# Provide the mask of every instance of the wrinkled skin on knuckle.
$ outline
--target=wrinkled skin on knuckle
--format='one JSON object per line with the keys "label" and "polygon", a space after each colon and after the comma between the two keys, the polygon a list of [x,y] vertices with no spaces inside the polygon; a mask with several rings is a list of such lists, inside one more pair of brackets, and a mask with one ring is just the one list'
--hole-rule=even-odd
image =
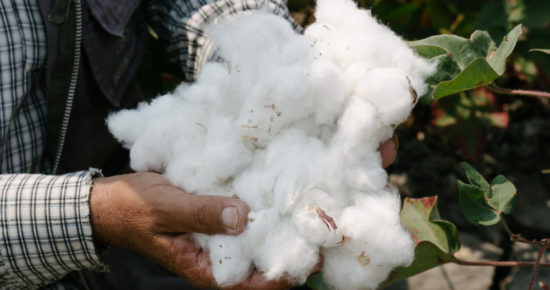
{"label": "wrinkled skin on knuckle", "polygon": [[193,224],[197,232],[198,231],[199,232],[208,234],[213,233],[213,229],[209,228],[210,221],[208,220],[209,216],[209,210],[208,205],[204,204],[203,205],[196,207],[193,211],[192,217],[193,221]]}

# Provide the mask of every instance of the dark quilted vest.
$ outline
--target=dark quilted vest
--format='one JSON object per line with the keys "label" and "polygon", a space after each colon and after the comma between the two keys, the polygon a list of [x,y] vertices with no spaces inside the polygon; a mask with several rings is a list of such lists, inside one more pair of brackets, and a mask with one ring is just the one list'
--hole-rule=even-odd
{"label": "dark quilted vest", "polygon": [[[92,10],[90,6],[97,2],[109,7],[109,1],[94,0],[89,3],[82,3],[82,33],[77,85],[60,161],[56,173],[72,172],[92,167],[101,168],[106,176],[127,170],[128,154],[109,133],[105,124],[105,119],[109,113],[125,108],[134,107],[142,98],[135,80],[142,56],[146,34],[145,14],[138,0],[117,1],[115,5],[132,11],[123,11],[131,15],[122,23],[118,23],[119,31],[108,31],[111,26],[102,22],[101,11],[110,7]],[[74,0],[40,0],[46,28],[48,43],[48,61],[46,79],[48,85],[47,140],[46,157],[53,163],[58,152],[61,127],[71,81],[71,74],[75,57],[76,25]]]}

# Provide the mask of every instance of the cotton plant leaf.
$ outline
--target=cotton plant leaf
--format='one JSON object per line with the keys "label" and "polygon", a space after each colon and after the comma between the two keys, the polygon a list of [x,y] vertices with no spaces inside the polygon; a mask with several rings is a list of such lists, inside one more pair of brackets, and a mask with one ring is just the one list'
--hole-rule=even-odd
{"label": "cotton plant leaf", "polygon": [[463,70],[451,80],[441,82],[437,85],[432,93],[433,98],[437,100],[443,97],[455,94],[478,87],[486,86],[499,76],[483,58],[477,58],[472,62]]}
{"label": "cotton plant leaf", "polygon": [[489,200],[488,198],[488,203],[493,209],[499,213],[503,213],[508,214],[512,212],[513,206],[513,202],[515,198],[517,191],[515,186],[505,177],[499,174],[491,183],[491,192]]}
{"label": "cotton plant leaf", "polygon": [[442,264],[449,262],[452,258],[454,253],[459,250],[460,246],[457,229],[452,223],[441,219],[437,207],[437,196],[416,199],[406,198],[401,213],[401,221],[410,233],[415,243],[415,258],[412,264],[408,267],[398,267],[392,272],[384,284],[386,286],[394,282],[401,280]]}
{"label": "cotton plant leaf", "polygon": [[482,225],[486,226],[495,224],[499,222],[502,214],[507,214],[512,212],[513,206],[513,202],[517,193],[517,189],[512,182],[502,175],[495,177],[490,184],[485,179],[480,173],[467,163],[462,163],[465,169],[466,177],[471,184],[467,184],[461,181],[457,182],[459,194],[459,201],[460,207],[464,215],[469,222],[477,226]]}
{"label": "cotton plant leaf", "polygon": [[459,205],[466,219],[472,224],[477,226],[482,225],[487,226],[495,224],[499,222],[500,218],[499,214],[494,209],[489,206],[483,190],[475,185],[466,184],[461,181],[458,181],[459,199]]}
{"label": "cotton plant leaf", "polygon": [[[419,55],[438,62],[438,68],[436,74],[427,81],[431,87],[429,93],[433,99],[437,100],[443,97],[479,87],[485,86],[504,73],[506,65],[506,60],[513,50],[518,40],[522,33],[521,25],[518,25],[506,35],[497,47],[489,34],[485,31],[475,31],[468,39],[454,35],[439,35],[433,36],[420,40],[409,42],[409,46],[415,50]],[[448,62],[454,63],[458,69],[450,69]]]}
{"label": "cotton plant leaf", "polygon": [[310,289],[317,290],[330,290],[329,286],[323,281],[323,276],[321,272],[317,273],[308,278],[308,280],[306,282],[306,287],[307,285]]}
{"label": "cotton plant leaf", "polygon": [[478,30],[473,33],[469,39],[450,34],[442,34],[433,36],[420,40],[409,42],[409,46],[416,50],[426,50],[425,46],[440,48],[440,51],[444,51],[463,71],[471,62],[477,58],[489,56],[489,51],[496,49],[495,43],[487,32]]}
{"label": "cotton plant leaf", "polygon": [[469,164],[465,162],[463,162],[460,164],[464,167],[466,176],[469,182],[474,185],[482,189],[487,192],[491,190],[491,186],[481,174],[474,168]]}
{"label": "cotton plant leaf", "polygon": [[446,263],[450,261],[451,256],[430,242],[426,241],[422,241],[415,246],[415,259],[410,267],[400,267],[391,272],[391,273],[387,280],[383,283],[381,288],[386,287],[395,282],[402,280]]}

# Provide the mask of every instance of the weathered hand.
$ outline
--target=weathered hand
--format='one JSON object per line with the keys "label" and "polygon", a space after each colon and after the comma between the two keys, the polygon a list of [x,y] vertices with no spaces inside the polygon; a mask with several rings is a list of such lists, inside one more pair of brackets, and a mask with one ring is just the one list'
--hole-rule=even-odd
{"label": "weathered hand", "polygon": [[[181,249],[181,262],[184,270],[182,276],[186,277],[189,282],[196,286],[204,288],[221,288],[216,286],[211,270],[211,265],[208,252],[204,251],[195,243],[190,234],[183,234],[176,240],[178,245],[174,246]],[[222,289],[233,290],[251,290],[262,289],[266,290],[287,289],[297,286],[297,282],[289,279],[267,280],[260,271],[253,271],[250,276],[242,282],[236,285]],[[318,272],[322,267],[322,256],[312,273]]]}
{"label": "weathered hand", "polygon": [[[211,265],[208,252],[201,249],[192,238],[191,233],[215,234],[219,233],[235,235],[243,231],[247,223],[248,206],[238,199],[216,196],[199,196],[191,195],[173,185],[161,175],[148,172],[141,172],[105,178],[96,178],[90,199],[90,207],[94,238],[100,241],[142,253],[177,275],[184,277],[191,283],[199,287],[208,288],[220,288],[216,284],[211,271]],[[266,280],[261,272],[255,271],[246,280],[230,289],[285,289],[294,286],[295,282],[284,279],[273,281]],[[314,271],[320,269],[320,265]]]}
{"label": "weathered hand", "polygon": [[95,179],[90,199],[91,218],[95,240],[140,252],[176,274],[190,279],[203,286],[215,286],[209,268],[209,255],[196,246],[189,233],[215,234],[219,233],[235,235],[243,231],[247,223],[248,206],[243,202],[235,198],[215,196],[198,196],[189,194],[173,185],[160,174],[145,172]]}

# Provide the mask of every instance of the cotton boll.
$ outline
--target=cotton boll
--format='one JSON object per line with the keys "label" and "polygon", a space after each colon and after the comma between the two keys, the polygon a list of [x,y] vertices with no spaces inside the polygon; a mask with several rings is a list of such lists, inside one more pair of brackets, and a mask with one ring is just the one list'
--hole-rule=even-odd
{"label": "cotton boll", "polygon": [[289,211],[297,198],[306,188],[314,170],[319,167],[319,162],[326,153],[326,147],[319,139],[305,135],[302,130],[288,130],[277,139],[268,147],[265,158],[265,170],[277,172],[277,178],[273,186],[273,195],[274,193],[273,205],[285,213]]}
{"label": "cotton boll", "polygon": [[[387,276],[392,269],[398,266],[409,266],[414,257],[414,245],[407,231],[401,226],[399,216],[399,197],[393,192],[387,191],[373,194],[357,194],[355,205],[349,207],[344,210],[340,219],[342,230],[347,237],[347,242],[341,247],[332,248],[322,252],[326,259],[323,270],[325,281],[339,289],[375,289]],[[344,262],[350,263],[343,267]],[[360,226],[357,221],[361,221]]]}
{"label": "cotton boll", "polygon": [[211,237],[210,235],[198,233],[193,233],[193,238],[197,244],[198,245],[204,250],[209,251],[209,241]]}
{"label": "cotton boll", "polygon": [[313,63],[309,73],[307,81],[308,89],[308,94],[315,97],[315,119],[318,124],[334,125],[334,124],[340,113],[347,97],[349,93],[348,88],[341,72],[332,62],[326,61],[317,61]]}
{"label": "cotton boll", "polygon": [[406,73],[410,80],[412,86],[416,92],[418,97],[425,95],[428,89],[428,86],[425,80],[436,72],[437,64],[436,62],[430,62],[427,60],[417,56],[415,52],[409,49],[402,49],[395,52],[394,57],[397,60],[408,60],[406,61],[400,61],[401,65],[399,68]]}
{"label": "cotton boll", "polygon": [[288,222],[283,222],[274,226],[266,236],[263,244],[261,247],[261,255],[256,256],[254,261],[259,270],[263,271],[266,278],[272,280],[281,278],[284,276],[288,279],[292,279],[299,283],[304,283],[318,261],[319,257],[318,247],[308,243],[301,237],[294,226]]}
{"label": "cotton boll", "polygon": [[177,102],[177,98],[172,95],[165,95],[154,100],[151,104],[147,103],[141,103],[136,110],[122,110],[114,114],[110,114],[106,121],[109,130],[126,148],[130,148],[138,137],[143,133],[143,129],[152,124],[146,120],[154,118],[160,114],[170,112],[170,110]]}
{"label": "cotton boll", "polygon": [[420,94],[426,91],[425,78],[436,69],[434,65],[416,56],[403,40],[364,10],[359,10],[351,0],[319,0],[315,22],[301,35],[294,32],[286,21],[264,12],[248,13],[206,29],[226,62],[205,64],[195,83],[179,86],[174,93],[159,97],[149,104],[142,104],[135,110],[116,113],[108,119],[110,131],[129,149],[132,169],[160,171],[173,183],[191,194],[237,196],[251,208],[246,230],[238,236],[193,234],[197,243],[210,254],[214,276],[220,285],[234,285],[246,278],[251,268],[261,270],[270,280],[285,276],[302,283],[318,261],[320,250],[324,256],[324,276],[329,286],[341,289],[375,288],[395,266],[409,265],[413,257],[413,244],[408,233],[399,222],[399,197],[387,188],[387,174],[381,165],[380,143],[390,138],[396,125],[406,119],[415,104],[411,98],[410,85]]}
{"label": "cotton boll", "polygon": [[243,252],[242,243],[239,239],[239,237],[223,235],[217,235],[209,238],[209,254],[212,265],[212,273],[217,282],[221,286],[231,286],[237,284],[246,278],[251,273],[252,265],[251,259]]}
{"label": "cotton boll", "polygon": [[333,247],[343,240],[342,233],[338,226],[338,222],[332,217],[335,213],[340,212],[344,205],[341,199],[334,198],[325,192],[318,189],[313,189],[303,194],[295,209],[292,214],[292,222],[302,237],[308,242],[315,245],[319,245],[325,247]]}
{"label": "cotton boll", "polygon": [[[350,236],[350,241],[358,241],[349,243],[348,247],[355,250],[365,250],[371,253],[372,258],[380,258],[380,260],[385,260],[389,263],[398,263],[402,265],[407,265],[412,261],[413,243],[407,230],[401,225],[399,213],[400,203],[399,196],[393,190],[385,190],[374,193],[356,193],[356,200],[353,206],[345,208],[340,218],[342,226],[344,232]],[[362,221],[360,226],[355,225],[358,220]],[[394,248],[395,244],[399,246],[399,251]],[[370,247],[377,250],[372,251]]]}
{"label": "cotton boll", "polygon": [[[365,271],[356,259],[361,255],[350,251],[342,246],[340,247],[336,247],[323,249],[322,253],[324,260],[322,271],[323,275],[323,280],[334,289],[343,290],[366,289],[376,289],[376,285],[374,280],[366,281],[365,276]],[[365,262],[369,258],[365,258]]]}
{"label": "cotton boll", "polygon": [[[371,16],[370,11],[358,10],[353,2],[344,0],[327,0],[319,1],[316,13],[316,23],[310,26],[305,33],[315,39],[323,39],[314,45],[326,56],[345,69],[351,65],[367,61],[367,69],[379,67],[391,67],[400,68],[411,80],[412,85],[420,96],[426,92],[427,86],[424,81],[427,77],[435,72],[435,65],[415,55],[403,40],[385,26],[380,24]],[[343,19],[341,15],[347,15]]]}
{"label": "cotton boll", "polygon": [[246,203],[248,204],[252,211],[257,211],[269,207],[273,202],[274,197],[272,193],[274,184],[277,176],[271,172],[267,172],[263,169],[263,165],[257,164],[243,172],[235,178],[232,185],[237,196]]}
{"label": "cotton boll", "polygon": [[[183,121],[181,117],[175,115],[171,112],[162,114],[152,114],[148,111],[150,107],[144,106],[139,109],[146,111],[144,113],[157,121],[144,124],[140,124],[143,120],[133,123],[142,129],[141,133],[133,139],[129,138],[124,141],[132,146],[128,146],[130,150],[131,165],[134,170],[151,170],[159,172],[163,172],[172,154],[172,145],[177,139],[178,126],[174,126],[174,124],[179,124]],[[117,127],[116,118],[110,118],[109,121],[113,121],[109,126],[113,128]],[[160,104],[169,103],[159,100],[159,102],[154,102]],[[188,130],[190,137],[193,133],[192,130]],[[176,106],[178,102],[168,102]]]}
{"label": "cotton boll", "polygon": [[141,132],[141,128],[134,125],[142,119],[142,115],[139,111],[123,110],[109,116],[106,122],[111,133],[121,142],[123,146],[129,149],[133,144]]}
{"label": "cotton boll", "polygon": [[287,64],[292,62],[308,52],[296,50],[291,55],[292,57],[288,58],[289,54],[280,54],[285,51],[283,47],[289,42],[293,42],[296,36],[289,23],[280,17],[264,12],[258,12],[245,17],[236,17],[231,21],[221,26],[206,28],[207,33],[218,46],[221,55],[233,64],[238,65],[243,72],[261,75],[260,70],[275,64]]}
{"label": "cotton boll", "polygon": [[161,150],[161,152],[158,151],[158,147],[148,142],[142,142],[144,143],[138,141],[136,145],[131,148],[130,153],[130,158],[131,160],[130,165],[134,170],[139,171],[150,171],[163,172],[165,168],[165,160]]}
{"label": "cotton boll", "polygon": [[[241,127],[242,133],[246,141],[251,141],[258,147],[263,148],[274,139],[281,130],[290,126],[295,126],[304,121],[304,116],[312,115],[315,108],[313,105],[314,101],[313,95],[306,93],[306,89],[303,84],[306,82],[306,71],[301,67],[293,67],[286,69],[280,68],[274,71],[274,74],[285,75],[289,79],[281,84],[278,79],[270,77],[262,82],[263,84],[261,88],[256,87],[254,91],[254,98],[250,98],[243,106],[238,121]],[[297,102],[301,103],[301,106],[296,106]]]}
{"label": "cotton boll", "polygon": [[[387,182],[387,174],[384,169],[374,166],[368,166],[366,165],[362,168],[358,168],[355,170],[351,170],[347,171],[346,180],[352,189],[359,190],[381,190],[386,186]],[[377,165],[381,163],[381,159],[377,158],[374,162],[372,161],[371,165]]]}
{"label": "cotton boll", "polygon": [[[314,109],[313,104],[315,99],[315,95],[306,94],[306,87],[303,85],[306,83],[309,67],[297,66],[291,66],[287,68],[280,67],[272,71],[276,75],[285,76],[285,82],[281,83],[277,78],[270,77],[268,82],[272,82],[271,87],[271,94],[277,101],[275,109],[281,113],[279,117],[283,117],[287,125],[313,113]],[[296,102],[300,102],[301,106],[296,106]]]}
{"label": "cotton boll", "polygon": [[[192,86],[182,91],[176,89],[176,94],[180,96],[185,96],[185,101],[189,107],[195,108],[200,107],[206,112],[216,112],[220,115],[229,116],[235,116],[240,109],[244,100],[239,88],[233,84],[237,82],[229,72],[228,68],[225,64],[215,63],[207,63],[201,71],[195,84]],[[221,94],[225,98],[220,98]],[[212,86],[213,83],[218,85]]]}
{"label": "cotton boll", "polygon": [[380,137],[378,135],[382,126],[376,117],[376,110],[373,105],[356,96],[352,96],[349,101],[346,108],[338,122],[338,130],[332,142],[336,143],[333,147],[340,148],[344,152],[350,152],[350,154],[354,154],[359,151],[362,152],[367,152],[371,151],[378,146]]}
{"label": "cotton boll", "polygon": [[[357,217],[371,220],[373,224],[371,225],[367,222],[351,234],[360,238],[360,240],[364,240],[376,249],[376,253],[373,257],[392,267],[410,265],[414,257],[414,244],[408,231],[402,225],[400,219],[400,199],[395,188],[391,188],[369,194],[358,193],[356,197],[356,201],[354,206],[345,210],[342,215],[342,223],[344,228],[346,224],[351,225]],[[375,221],[373,217],[378,217]],[[372,229],[368,228],[372,225]]]}
{"label": "cotton boll", "polygon": [[[341,27],[348,27],[356,29],[353,24],[359,21],[360,22],[368,21],[371,17],[366,16],[367,10],[359,10],[354,2],[345,0],[319,0],[316,9],[316,17],[317,23],[342,23]],[[342,15],[346,15],[346,17],[342,17]]]}
{"label": "cotton boll", "polygon": [[394,127],[404,121],[410,113],[417,98],[411,95],[408,78],[403,72],[395,68],[379,68],[381,69],[364,70],[360,80],[357,84],[355,93],[375,106],[377,114],[385,126],[390,126]]}
{"label": "cotton boll", "polygon": [[259,210],[250,212],[248,216],[249,221],[246,230],[240,237],[242,236],[243,248],[250,249],[249,253],[253,259],[263,254],[261,245],[263,245],[266,237],[269,232],[282,223],[282,217],[276,208],[267,208]]}
{"label": "cotton boll", "polygon": [[370,252],[353,250],[345,245],[338,247],[328,248],[322,252],[324,258],[323,277],[324,281],[330,285],[335,289],[349,290],[360,289],[377,289],[378,285],[387,277],[393,268],[393,265],[383,264],[375,264],[379,261],[373,259]]}

